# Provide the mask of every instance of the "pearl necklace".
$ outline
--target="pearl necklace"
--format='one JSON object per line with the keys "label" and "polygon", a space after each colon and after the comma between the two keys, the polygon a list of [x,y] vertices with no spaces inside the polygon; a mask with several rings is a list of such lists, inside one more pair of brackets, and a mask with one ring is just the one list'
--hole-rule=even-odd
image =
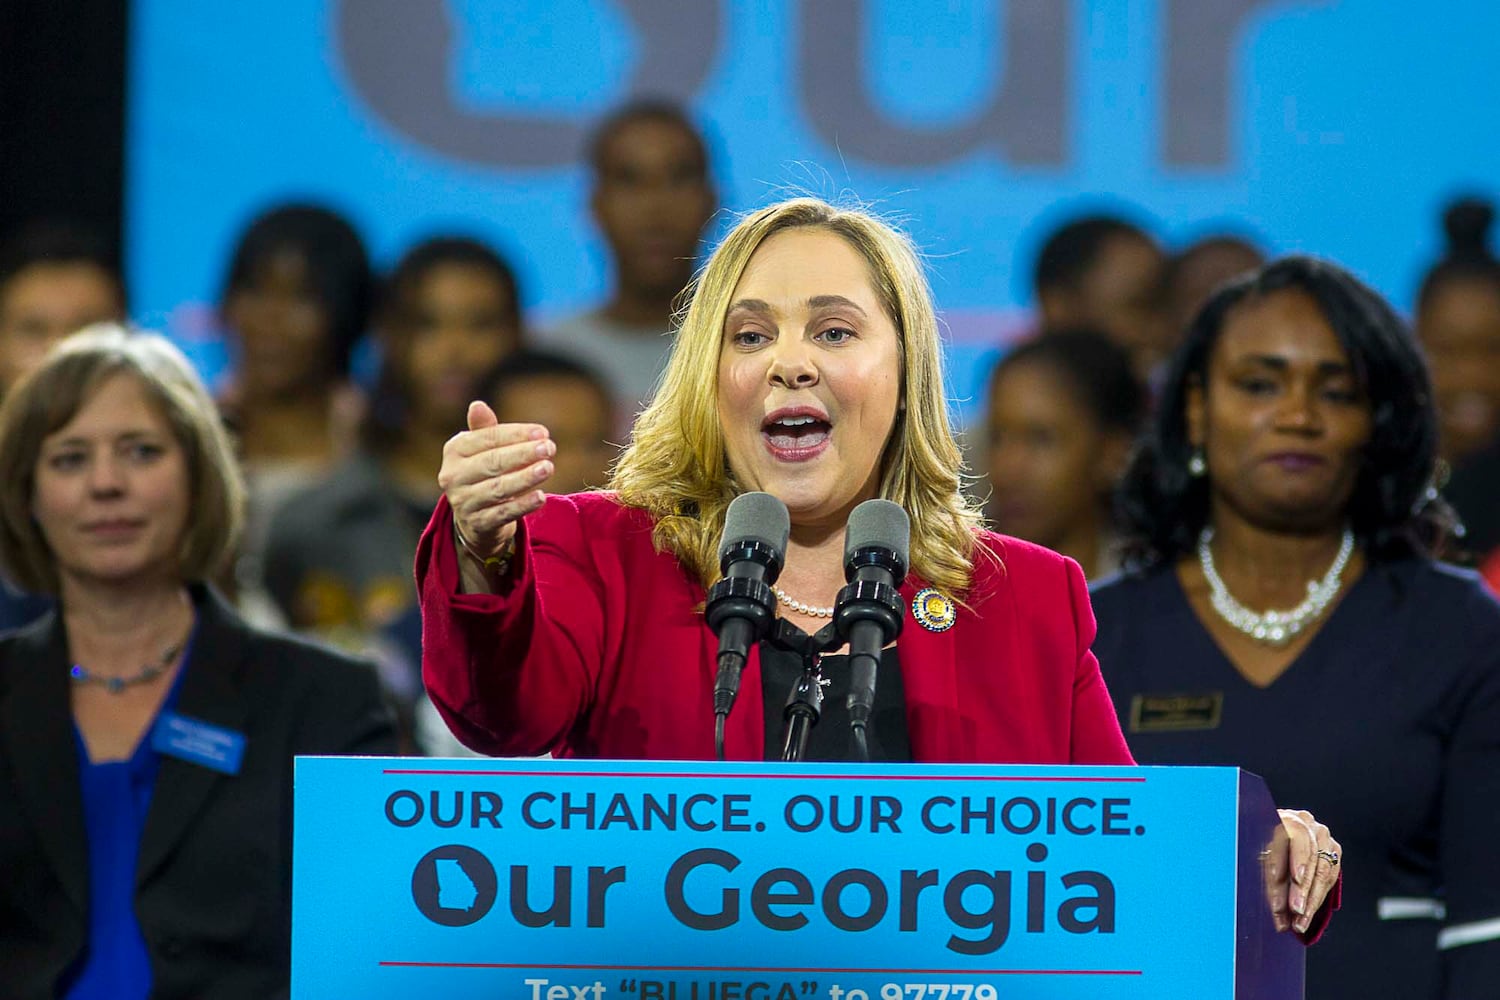
{"label": "pearl necklace", "polygon": [[805,604],[792,598],[778,587],[772,584],[772,590],[779,602],[793,610],[806,615],[819,618],[832,618],[835,609],[831,607],[816,607]]}
{"label": "pearl necklace", "polygon": [[1216,569],[1210,546],[1213,535],[1212,527],[1204,527],[1198,539],[1198,554],[1203,574],[1211,589],[1211,603],[1216,613],[1234,628],[1256,640],[1277,647],[1285,646],[1321,616],[1341,589],[1341,577],[1354,550],[1354,535],[1348,528],[1344,530],[1340,547],[1332,565],[1320,580],[1307,581],[1307,597],[1294,608],[1284,611],[1253,612],[1238,602],[1231,594]]}

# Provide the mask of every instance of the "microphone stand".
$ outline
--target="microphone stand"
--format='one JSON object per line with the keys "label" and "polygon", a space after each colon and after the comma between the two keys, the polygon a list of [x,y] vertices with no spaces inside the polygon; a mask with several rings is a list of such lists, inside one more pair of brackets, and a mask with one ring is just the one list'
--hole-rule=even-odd
{"label": "microphone stand", "polygon": [[772,638],[779,644],[796,652],[803,658],[804,670],[792,687],[784,711],[785,727],[781,760],[798,762],[804,759],[811,728],[819,721],[825,681],[821,674],[821,657],[824,652],[838,647],[843,641],[831,623],[810,636],[784,619],[777,619]]}

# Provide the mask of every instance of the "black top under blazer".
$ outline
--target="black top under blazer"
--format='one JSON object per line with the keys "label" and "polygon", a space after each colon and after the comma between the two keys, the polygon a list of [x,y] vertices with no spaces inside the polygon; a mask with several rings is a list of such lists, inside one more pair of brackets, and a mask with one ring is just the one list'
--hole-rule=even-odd
{"label": "black top under blazer", "polygon": [[[154,998],[262,998],[287,994],[290,974],[290,904],[293,756],[300,754],[384,754],[396,752],[395,732],[370,665],[305,641],[253,630],[207,587],[192,588],[197,623],[175,708],[179,713],[242,733],[247,737],[240,772],[231,776],[163,755],[145,822],[137,865],[136,912],[150,955]],[[88,929],[88,852],[81,791],[79,753],[71,716],[66,635],[56,611],[0,640],[0,980],[0,995],[17,1000],[56,997],[59,981],[82,956]]]}

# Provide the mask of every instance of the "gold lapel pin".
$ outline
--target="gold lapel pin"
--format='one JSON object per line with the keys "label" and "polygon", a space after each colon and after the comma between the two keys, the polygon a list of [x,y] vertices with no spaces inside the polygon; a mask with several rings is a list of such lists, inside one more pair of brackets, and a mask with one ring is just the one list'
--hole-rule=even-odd
{"label": "gold lapel pin", "polygon": [[918,592],[913,599],[912,612],[918,623],[930,631],[939,633],[950,629],[956,622],[956,609],[952,600],[934,588],[928,587]]}

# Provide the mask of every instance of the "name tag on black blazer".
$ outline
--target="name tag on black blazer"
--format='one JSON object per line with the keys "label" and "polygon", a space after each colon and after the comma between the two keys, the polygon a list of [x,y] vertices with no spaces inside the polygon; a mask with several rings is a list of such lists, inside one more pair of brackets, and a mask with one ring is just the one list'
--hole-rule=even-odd
{"label": "name tag on black blazer", "polygon": [[240,732],[168,711],[163,711],[152,731],[152,748],[160,753],[231,776],[239,773],[247,737]]}
{"label": "name tag on black blazer", "polygon": [[1203,693],[1137,694],[1132,698],[1129,716],[1129,731],[1139,733],[1216,729],[1220,725],[1223,702],[1223,692]]}

